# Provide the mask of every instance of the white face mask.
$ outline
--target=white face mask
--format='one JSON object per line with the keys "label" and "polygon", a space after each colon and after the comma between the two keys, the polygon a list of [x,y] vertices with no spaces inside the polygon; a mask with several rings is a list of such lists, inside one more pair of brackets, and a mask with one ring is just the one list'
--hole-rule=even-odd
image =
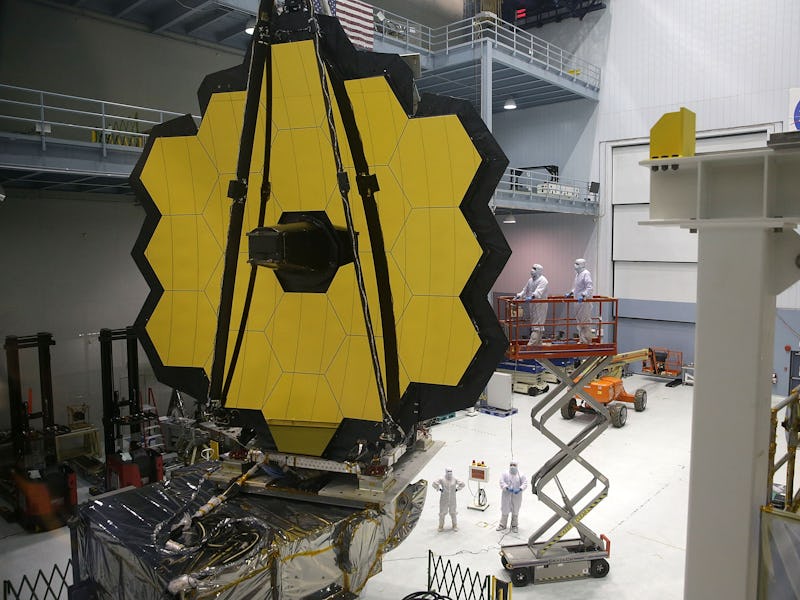
{"label": "white face mask", "polygon": [[452,471],[446,471],[445,478],[445,479],[450,480],[453,478]]}
{"label": "white face mask", "polygon": [[509,473],[512,475],[516,475],[518,471],[517,467],[515,466],[511,466],[509,469]]}

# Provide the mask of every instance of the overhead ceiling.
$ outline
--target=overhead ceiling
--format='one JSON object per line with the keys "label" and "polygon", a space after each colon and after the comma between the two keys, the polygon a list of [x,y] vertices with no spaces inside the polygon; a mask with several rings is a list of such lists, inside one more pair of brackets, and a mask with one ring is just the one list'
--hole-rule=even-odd
{"label": "overhead ceiling", "polygon": [[[244,51],[251,37],[243,31],[257,10],[258,0],[52,0],[57,4],[70,8],[90,11],[142,27],[154,34],[183,36]],[[431,26],[438,26],[460,19],[463,13],[462,0],[378,0],[370,3],[380,8],[402,15],[407,18]]]}
{"label": "overhead ceiling", "polygon": [[[245,33],[245,28],[252,15],[240,8],[224,4],[217,0],[54,0],[55,3],[70,8],[92,11],[121,21],[140,26],[154,34],[183,36],[244,51],[249,43],[250,36]],[[253,13],[255,13],[255,3],[253,3]]]}

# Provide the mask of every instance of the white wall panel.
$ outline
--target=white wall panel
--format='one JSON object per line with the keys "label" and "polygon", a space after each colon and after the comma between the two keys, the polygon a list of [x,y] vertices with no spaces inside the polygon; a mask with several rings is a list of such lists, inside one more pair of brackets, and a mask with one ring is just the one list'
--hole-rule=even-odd
{"label": "white wall panel", "polygon": [[[655,290],[659,296],[662,292],[661,287],[670,290],[674,288],[686,289],[686,271],[674,269],[672,263],[697,263],[697,236],[684,228],[645,226],[638,224],[649,219],[649,171],[637,163],[647,158],[647,145],[616,146],[612,152],[612,258],[615,269],[619,269],[620,261],[647,263],[655,270],[663,263],[670,264],[669,268],[657,271],[660,278]],[[697,139],[697,152],[723,151],[763,146],[768,135],[763,132],[726,135]],[[651,278],[647,276],[630,279],[625,271],[620,276],[621,288],[615,287],[615,293],[620,297],[645,298],[653,294]],[[636,270],[638,276],[648,266],[640,265]]]}
{"label": "white wall panel", "polygon": [[800,283],[796,283],[782,293],[777,298],[777,308],[800,309]]}
{"label": "white wall panel", "polygon": [[688,230],[675,227],[647,226],[638,223],[649,219],[649,203],[638,205],[618,205],[613,207],[614,216],[613,223],[614,232],[613,239],[613,261],[697,262],[697,235],[689,233]]}
{"label": "white wall panel", "polygon": [[712,130],[783,121],[787,108],[789,87],[797,86],[800,80],[797,66],[800,62],[800,9],[796,0],[763,0],[756,2],[721,0],[672,0],[665,2],[634,0],[614,0],[603,10],[591,13],[582,20],[569,19],[537,29],[535,34],[603,68],[597,124],[597,141],[622,140],[647,137],[650,128],[663,113],[685,106],[697,112],[697,130]]}
{"label": "white wall panel", "polygon": [[697,275],[696,263],[654,263],[616,262],[615,267],[614,296],[621,298],[661,301],[688,302],[695,302],[697,293],[696,285]]}
{"label": "white wall panel", "polygon": [[731,135],[723,135],[707,138],[702,138],[697,140],[696,149],[697,153],[704,153],[734,150],[741,150],[753,148],[764,147],[768,139],[768,135],[766,131]]}
{"label": "white wall panel", "polygon": [[[649,202],[649,171],[638,163],[648,158],[648,145],[617,146],[613,151],[612,198],[612,204],[640,204]],[[767,139],[766,131],[742,134],[717,136],[709,138],[698,138],[695,151],[702,153],[748,148],[763,147]]]}
{"label": "white wall panel", "polygon": [[649,202],[649,171],[641,166],[639,162],[648,158],[648,145],[635,145],[618,147],[613,149],[612,198],[612,204],[640,204]]}

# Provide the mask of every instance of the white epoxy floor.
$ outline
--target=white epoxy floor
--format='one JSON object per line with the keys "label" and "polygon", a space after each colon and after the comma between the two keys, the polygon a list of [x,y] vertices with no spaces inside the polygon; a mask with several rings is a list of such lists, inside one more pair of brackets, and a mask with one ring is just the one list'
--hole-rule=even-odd
{"label": "white epoxy floor", "polygon": [[[609,428],[583,455],[610,480],[609,496],[585,518],[585,523],[598,533],[605,533],[612,541],[611,571],[605,579],[590,579],[515,588],[513,597],[517,600],[525,598],[571,600],[613,597],[617,600],[669,600],[682,598],[686,527],[692,387],[666,388],[664,380],[634,376],[624,379],[626,389],[631,393],[640,386],[648,391],[648,407],[642,414],[629,410],[628,424],[620,429]],[[555,447],[530,425],[530,410],[537,398],[514,394],[514,403],[519,412],[509,418],[479,414],[474,417],[459,416],[432,427],[433,437],[446,443],[420,475],[430,481],[444,475],[445,467],[452,467],[457,477],[466,480],[468,466],[473,459],[485,461],[491,467],[491,482],[487,489],[488,508],[484,513],[466,508],[471,501],[469,488],[463,489],[459,509],[459,532],[450,531],[448,517],[445,531],[438,533],[438,494],[430,488],[421,519],[409,538],[384,558],[382,572],[370,580],[359,595],[364,600],[400,600],[409,593],[426,589],[428,550],[487,576],[510,579],[499,562],[500,544],[522,543],[550,514],[528,490],[523,497],[519,534],[497,532],[500,494],[498,479],[512,457],[517,460],[522,471],[530,477],[554,452]],[[28,534],[0,519],[0,578],[16,582],[25,574],[32,578],[40,566],[66,563],[69,556],[69,536],[66,528],[48,533]],[[552,427],[567,436],[578,431],[585,416],[578,415],[574,421],[564,421],[558,416],[551,421]],[[477,484],[469,483],[474,492]]]}
{"label": "white epoxy floor", "polygon": [[[610,480],[609,495],[583,521],[597,533],[605,533],[612,541],[611,573],[604,579],[589,579],[514,588],[513,599],[525,598],[571,600],[613,597],[617,600],[669,600],[682,598],[687,510],[692,386],[665,387],[665,380],[635,376],[623,380],[629,393],[640,387],[648,391],[648,407],[643,413],[628,412],[628,422],[623,428],[606,430],[583,455]],[[473,459],[484,460],[492,470],[487,496],[490,507],[484,512],[466,509],[471,500],[467,488],[459,508],[459,532],[450,531],[447,517],[445,531],[438,533],[438,495],[431,488],[419,523],[407,540],[385,557],[382,572],[369,581],[359,597],[365,600],[400,599],[412,592],[426,589],[428,550],[484,574],[510,579],[499,560],[500,544],[524,543],[532,532],[551,514],[529,490],[524,494],[518,534],[497,532],[500,496],[498,480],[513,455],[523,472],[530,477],[554,453],[555,447],[531,426],[530,409],[539,398],[514,394],[514,404],[520,412],[510,417],[479,416],[457,418],[432,427],[433,438],[447,443],[421,474],[430,481],[442,476],[449,465],[457,477],[466,478],[467,466]],[[574,421],[564,421],[558,416],[547,423],[566,436],[577,431],[582,420],[591,417],[578,415]]]}

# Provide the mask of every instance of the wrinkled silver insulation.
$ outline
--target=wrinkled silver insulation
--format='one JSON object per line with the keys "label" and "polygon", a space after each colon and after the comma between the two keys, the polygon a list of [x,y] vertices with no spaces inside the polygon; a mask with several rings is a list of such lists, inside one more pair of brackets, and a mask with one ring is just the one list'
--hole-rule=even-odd
{"label": "wrinkled silver insulation", "polygon": [[195,467],[178,471],[167,484],[158,484],[91,501],[82,507],[71,526],[77,561],[75,581],[92,579],[101,598],[148,600],[163,599],[182,591],[185,598],[261,598],[269,600],[302,598],[318,593],[324,598],[324,590],[358,593],[370,577],[380,572],[383,555],[405,539],[418,521],[426,497],[426,481],[410,484],[390,506],[358,509],[240,493],[203,520],[203,528],[195,527],[196,540],[179,549],[168,543],[170,530],[186,513],[191,514],[218,491],[206,478],[207,469]]}

